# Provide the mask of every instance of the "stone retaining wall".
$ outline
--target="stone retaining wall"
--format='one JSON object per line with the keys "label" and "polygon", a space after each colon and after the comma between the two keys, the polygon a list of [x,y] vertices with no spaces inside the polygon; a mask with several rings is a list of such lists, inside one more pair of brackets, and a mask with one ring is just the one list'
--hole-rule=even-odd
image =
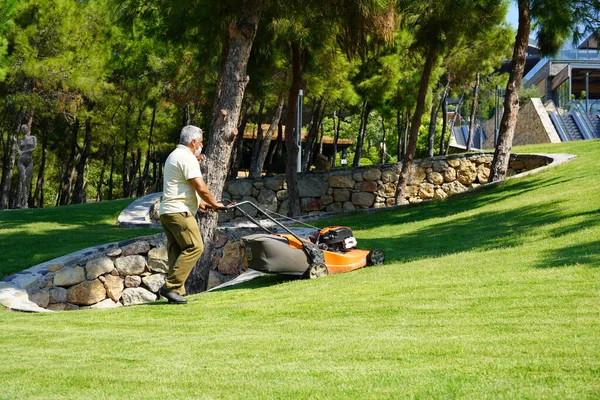
{"label": "stone retaining wall", "polygon": [[[110,308],[148,303],[159,299],[158,292],[164,283],[168,269],[168,260],[165,235],[161,234],[99,246],[66,261],[49,262],[32,270],[26,270],[8,277],[3,282],[25,290],[29,300],[44,309],[55,311],[84,309],[89,308]],[[216,242],[217,253],[213,269],[210,271],[208,289],[215,287],[238,276],[248,268],[239,246],[239,237],[258,232],[257,228],[243,228],[241,229],[219,229]]]}
{"label": "stone retaining wall", "polygon": [[[299,174],[298,180],[302,214],[306,215],[371,208],[381,208],[395,205],[395,192],[401,164],[384,164],[352,169],[337,169],[326,171]],[[415,160],[406,189],[406,202],[413,203],[434,199],[442,199],[477,187],[488,182],[492,155],[482,153],[456,155],[420,160]],[[283,176],[255,179],[237,179],[226,182],[223,198],[235,201],[251,201],[263,209],[286,215],[288,210],[287,184]],[[511,155],[508,176],[527,171],[548,164],[551,160],[547,157],[535,155]],[[228,213],[220,215],[220,223],[242,217],[238,214]],[[257,212],[249,206],[246,210],[250,215],[255,216]]]}
{"label": "stone retaining wall", "polygon": [[25,289],[30,300],[39,306],[51,310],[76,310],[82,308],[110,308],[151,302],[158,298],[157,293],[164,283],[168,268],[164,234],[124,241],[96,248],[77,258],[64,262],[50,263],[30,274],[24,271],[5,280]]}

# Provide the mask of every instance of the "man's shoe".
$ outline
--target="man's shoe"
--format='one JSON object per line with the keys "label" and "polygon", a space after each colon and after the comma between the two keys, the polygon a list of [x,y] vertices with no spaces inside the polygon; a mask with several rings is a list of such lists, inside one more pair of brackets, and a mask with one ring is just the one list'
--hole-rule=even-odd
{"label": "man's shoe", "polygon": [[167,291],[164,287],[162,288],[161,288],[159,292],[161,296],[167,299],[169,303],[181,304],[185,304],[188,302],[182,296],[174,292],[171,292]]}

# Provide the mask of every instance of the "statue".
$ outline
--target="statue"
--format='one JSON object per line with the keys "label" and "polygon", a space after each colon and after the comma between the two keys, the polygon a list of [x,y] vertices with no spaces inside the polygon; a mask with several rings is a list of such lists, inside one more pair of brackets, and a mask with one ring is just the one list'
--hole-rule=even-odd
{"label": "statue", "polygon": [[19,157],[17,165],[19,172],[19,184],[17,202],[17,208],[28,208],[29,189],[30,189],[33,170],[33,152],[37,146],[37,141],[36,137],[31,135],[29,127],[24,124],[20,126],[20,131],[23,135],[23,137],[18,143],[18,151]]}

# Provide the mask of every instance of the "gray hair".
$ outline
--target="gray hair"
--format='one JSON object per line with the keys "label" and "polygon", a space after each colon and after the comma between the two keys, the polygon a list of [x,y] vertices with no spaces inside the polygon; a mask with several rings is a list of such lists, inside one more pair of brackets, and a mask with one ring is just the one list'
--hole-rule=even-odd
{"label": "gray hair", "polygon": [[179,144],[186,145],[186,146],[190,144],[192,140],[197,140],[201,138],[203,133],[201,129],[196,126],[192,125],[187,125],[181,129]]}

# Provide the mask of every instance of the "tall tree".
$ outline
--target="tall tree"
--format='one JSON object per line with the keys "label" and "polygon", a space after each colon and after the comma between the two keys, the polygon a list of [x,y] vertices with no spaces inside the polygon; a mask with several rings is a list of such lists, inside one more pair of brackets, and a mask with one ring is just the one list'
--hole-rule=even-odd
{"label": "tall tree", "polygon": [[[477,35],[488,27],[498,24],[502,21],[506,12],[506,3],[493,0],[480,0],[474,1],[459,0],[452,2],[430,2],[420,3],[418,7],[425,7],[427,11],[419,8],[417,13],[416,36],[415,47],[424,49],[425,56],[414,113],[412,117],[407,149],[397,186],[395,198],[396,204],[406,203],[405,192],[416,151],[418,135],[427,95],[432,71],[438,62],[438,58],[446,47],[451,47],[465,38],[476,39]],[[457,14],[461,16],[460,20],[456,18]]]}
{"label": "tall tree", "polygon": [[517,33],[515,39],[509,79],[506,88],[504,103],[504,111],[500,124],[498,139],[490,172],[490,181],[501,181],[506,175],[508,169],[519,108],[519,96],[526,59],[532,21],[536,21],[538,44],[543,55],[553,54],[557,52],[569,35],[573,34],[574,43],[586,32],[597,32],[600,27],[600,1],[580,1],[566,0],[562,1],[546,0],[517,0],[519,17]]}
{"label": "tall tree", "polygon": [[6,76],[9,67],[8,52],[9,41],[8,37],[16,10],[16,0],[4,0],[0,5],[0,82],[2,82]]}
{"label": "tall tree", "polygon": [[471,109],[469,121],[469,132],[467,141],[466,146],[466,152],[471,151],[472,140],[473,140],[475,128],[476,111],[477,111],[478,98],[480,83],[480,73],[478,72],[475,77],[475,84],[473,88],[473,92],[471,105]]}
{"label": "tall tree", "polygon": [[260,143],[255,162],[250,169],[249,177],[252,178],[260,177],[261,172],[262,172],[269,148],[272,140],[272,136],[275,132],[280,122],[285,98],[283,93],[281,93],[278,98],[273,113],[270,124],[263,136],[263,139]]}
{"label": "tall tree", "polygon": [[[211,192],[218,196],[222,193],[227,176],[227,168],[222,168],[222,164],[228,166],[234,139],[237,132],[236,128],[244,94],[249,78],[246,74],[247,65],[260,17],[262,0],[243,0],[240,6],[239,18],[236,23],[231,23],[229,27],[229,49],[222,73],[222,81],[218,104],[218,110],[213,116],[204,165],[209,172],[207,183]],[[205,247],[203,255],[190,275],[186,286],[192,294],[206,290],[213,252],[214,235],[218,218],[216,213],[206,213],[200,220],[200,230],[203,236]]]}
{"label": "tall tree", "polygon": [[[464,38],[452,48],[448,52],[443,63],[445,71],[443,78],[451,91],[457,96],[471,93],[472,104],[471,109],[473,128],[475,123],[474,115],[477,108],[477,99],[473,100],[480,91],[473,89],[478,83],[473,84],[474,78],[492,74],[497,69],[501,62],[510,57],[512,30],[506,23],[499,25],[493,25],[481,30],[475,38]],[[444,152],[445,146],[441,146],[440,154]]]}

